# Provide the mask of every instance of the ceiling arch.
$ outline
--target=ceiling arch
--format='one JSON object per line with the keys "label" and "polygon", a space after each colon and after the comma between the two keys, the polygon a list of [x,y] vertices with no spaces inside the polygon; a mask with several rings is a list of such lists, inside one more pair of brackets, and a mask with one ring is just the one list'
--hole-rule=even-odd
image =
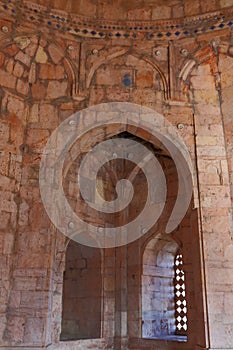
{"label": "ceiling arch", "polygon": [[85,16],[90,20],[100,19],[120,21],[125,20],[141,21],[162,20],[167,20],[181,18],[185,18],[189,16],[195,16],[207,13],[218,11],[233,5],[233,0],[213,2],[209,2],[198,0],[78,0],[31,0],[30,2],[48,7],[54,9],[60,10],[79,15]]}

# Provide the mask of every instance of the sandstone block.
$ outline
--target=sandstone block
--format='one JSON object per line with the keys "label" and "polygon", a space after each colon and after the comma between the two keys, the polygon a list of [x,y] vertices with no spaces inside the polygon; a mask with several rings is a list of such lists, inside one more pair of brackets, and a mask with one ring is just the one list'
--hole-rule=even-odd
{"label": "sandstone block", "polygon": [[5,57],[3,53],[0,53],[0,69],[3,65],[5,60]]}
{"label": "sandstone block", "polygon": [[64,79],[64,70],[63,66],[59,65],[45,64],[41,64],[39,68],[39,77],[40,79],[57,80]]}
{"label": "sandstone block", "polygon": [[163,19],[167,19],[171,17],[171,7],[169,6],[165,6],[165,5],[163,6],[155,6],[157,7],[152,10],[152,19],[154,20]]}
{"label": "sandstone block", "polygon": [[2,85],[2,86],[7,88],[14,89],[16,84],[16,77],[13,76],[9,74],[9,73],[2,70],[0,70],[0,85]]}
{"label": "sandstone block", "polygon": [[39,82],[38,82],[32,85],[32,97],[36,100],[41,100],[45,98],[46,94],[46,89],[45,85]]}
{"label": "sandstone block", "polygon": [[43,48],[44,47],[39,46],[35,57],[35,61],[38,63],[46,63],[48,59],[48,57],[46,53]]}
{"label": "sandstone block", "polygon": [[50,81],[48,85],[47,96],[48,99],[54,99],[62,97],[67,96],[67,82]]}
{"label": "sandstone block", "polygon": [[52,60],[55,64],[59,64],[62,59],[64,56],[64,55],[55,45],[51,44],[50,46],[49,44],[48,51],[50,56]]}
{"label": "sandstone block", "polygon": [[15,57],[15,59],[19,61],[28,67],[30,66],[31,62],[31,57],[26,54],[25,54],[21,51],[19,51]]}
{"label": "sandstone block", "polygon": [[22,77],[24,72],[24,68],[23,65],[18,62],[17,61],[14,67],[13,73],[16,77],[20,78]]}
{"label": "sandstone block", "polygon": [[21,79],[18,79],[17,82],[16,89],[19,93],[24,95],[28,95],[29,89],[29,84]]}

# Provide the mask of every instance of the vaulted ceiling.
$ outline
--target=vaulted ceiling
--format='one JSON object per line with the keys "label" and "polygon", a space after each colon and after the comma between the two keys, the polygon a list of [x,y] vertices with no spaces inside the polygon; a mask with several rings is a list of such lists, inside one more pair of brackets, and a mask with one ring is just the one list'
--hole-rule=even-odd
{"label": "vaulted ceiling", "polygon": [[90,19],[102,18],[106,20],[158,20],[173,19],[198,15],[215,11],[219,11],[223,8],[233,6],[233,0],[217,0],[213,1],[191,0],[30,0],[33,2],[48,7],[88,17]]}

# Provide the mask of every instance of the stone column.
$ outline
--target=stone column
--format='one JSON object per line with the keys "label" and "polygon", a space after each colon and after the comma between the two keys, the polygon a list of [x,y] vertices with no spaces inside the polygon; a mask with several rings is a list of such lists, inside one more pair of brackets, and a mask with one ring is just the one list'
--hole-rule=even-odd
{"label": "stone column", "polygon": [[215,79],[216,68],[214,60],[208,64],[201,64],[193,73],[191,79],[191,88],[193,92],[193,100],[195,125],[196,143],[197,165],[199,188],[199,203],[200,225],[203,243],[204,276],[206,291],[206,309],[207,349],[233,349],[232,333],[233,329],[232,289],[233,281],[233,268],[227,257],[227,252],[232,245],[231,228],[231,205],[229,177],[227,163],[226,150],[220,105],[219,96],[216,86]]}

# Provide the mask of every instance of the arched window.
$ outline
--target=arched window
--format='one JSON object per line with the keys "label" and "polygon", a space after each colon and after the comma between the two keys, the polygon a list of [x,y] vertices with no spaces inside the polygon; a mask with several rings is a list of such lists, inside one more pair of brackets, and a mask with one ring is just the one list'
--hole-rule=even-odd
{"label": "arched window", "polygon": [[175,257],[174,264],[174,269],[175,275],[174,282],[175,304],[175,308],[176,330],[176,334],[179,335],[186,336],[187,334],[187,302],[186,297],[185,278],[185,274],[183,268],[183,258],[181,252],[178,252]]}
{"label": "arched window", "polygon": [[145,338],[187,341],[187,308],[185,296],[185,287],[184,272],[182,266],[182,256],[179,252],[179,247],[172,237],[168,236],[158,235],[149,242],[144,252],[143,259],[142,290],[142,337]]}

